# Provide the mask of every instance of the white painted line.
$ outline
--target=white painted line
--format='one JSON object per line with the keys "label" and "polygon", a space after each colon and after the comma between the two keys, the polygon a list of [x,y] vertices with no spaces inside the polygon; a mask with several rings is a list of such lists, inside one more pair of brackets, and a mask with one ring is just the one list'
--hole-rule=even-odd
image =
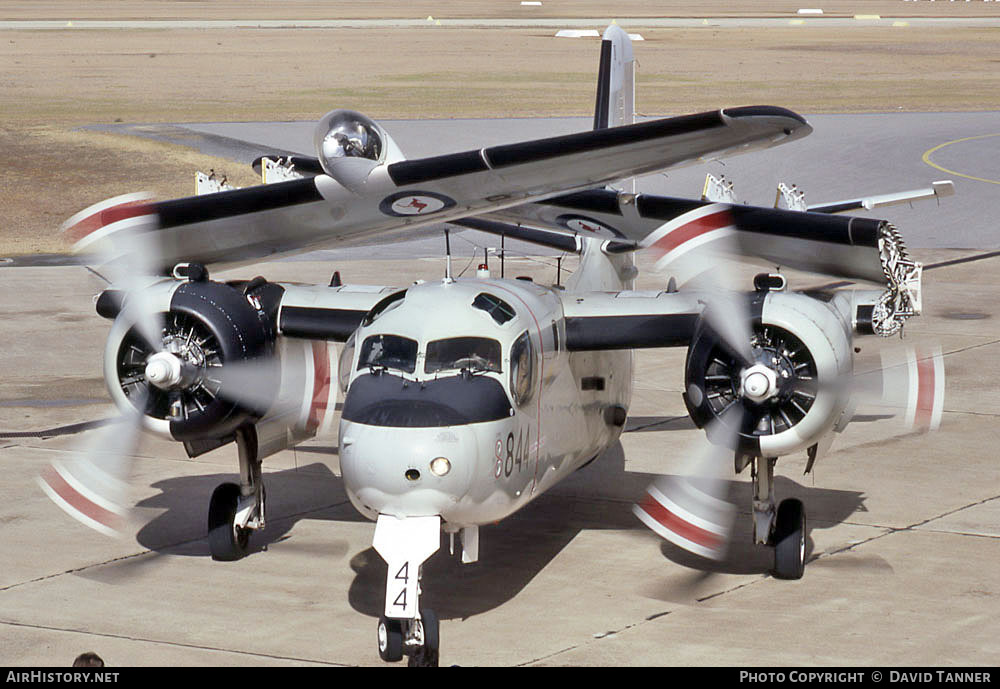
{"label": "white painted line", "polygon": [[559,31],[554,35],[557,37],[576,38],[583,37],[598,37],[601,35],[595,30],[584,30],[564,29]]}

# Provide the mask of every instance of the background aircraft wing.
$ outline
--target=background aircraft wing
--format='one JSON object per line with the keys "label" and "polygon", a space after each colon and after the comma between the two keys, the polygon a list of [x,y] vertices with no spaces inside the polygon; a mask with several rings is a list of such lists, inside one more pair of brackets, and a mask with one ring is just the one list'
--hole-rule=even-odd
{"label": "background aircraft wing", "polygon": [[162,202],[111,199],[78,214],[63,226],[78,252],[100,251],[114,256],[119,232],[147,234],[162,270],[183,261],[217,264],[247,263],[267,257],[317,248],[384,241],[411,236],[416,228],[493,211],[629,177],[773,146],[805,136],[812,130],[802,117],[781,107],[755,106],[720,110],[414,160],[384,161],[348,160],[371,164],[359,175],[360,166],[325,167],[323,175]]}
{"label": "background aircraft wing", "polygon": [[709,248],[712,234],[727,237],[720,253],[734,254],[736,258],[771,268],[777,265],[842,278],[880,283],[885,281],[881,242],[890,235],[898,241],[898,232],[885,220],[703,201],[646,194],[624,194],[611,189],[591,189],[492,212],[481,217],[511,226],[523,225],[585,236],[599,236],[625,243],[632,242],[670,256],[679,256],[693,246]]}

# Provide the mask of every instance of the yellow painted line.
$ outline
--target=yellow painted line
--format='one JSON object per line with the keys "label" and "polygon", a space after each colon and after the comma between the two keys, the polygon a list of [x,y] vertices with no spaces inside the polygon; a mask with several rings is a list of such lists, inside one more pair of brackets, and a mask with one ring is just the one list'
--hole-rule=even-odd
{"label": "yellow painted line", "polygon": [[802,25],[806,22],[802,19],[793,19],[789,21],[790,26],[791,25]]}
{"label": "yellow painted line", "polygon": [[1000,136],[1000,133],[961,138],[943,143],[930,149],[923,154],[922,158],[923,162],[934,168],[949,174],[977,181],[1000,185],[1000,180],[995,180],[977,177],[948,169],[933,162],[930,158],[932,154],[941,149],[954,144],[969,141]]}
{"label": "yellow painted line", "polygon": [[854,20],[879,20],[881,19],[880,15],[874,14],[858,14],[854,15]]}
{"label": "yellow painted line", "polygon": [[891,25],[894,27],[905,27],[909,25],[908,22],[904,21],[896,21]]}

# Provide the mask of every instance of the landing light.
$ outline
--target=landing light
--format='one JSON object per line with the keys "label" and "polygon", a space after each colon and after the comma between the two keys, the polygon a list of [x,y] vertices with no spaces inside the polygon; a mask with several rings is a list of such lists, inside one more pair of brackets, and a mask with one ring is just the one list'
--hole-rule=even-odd
{"label": "landing light", "polygon": [[450,472],[451,464],[447,458],[441,457],[437,457],[430,462],[431,471],[438,476],[444,476]]}

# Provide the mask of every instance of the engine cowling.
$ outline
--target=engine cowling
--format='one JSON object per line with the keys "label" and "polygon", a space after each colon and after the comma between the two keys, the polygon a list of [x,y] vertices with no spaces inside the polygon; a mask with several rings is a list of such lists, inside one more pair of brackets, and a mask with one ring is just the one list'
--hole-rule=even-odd
{"label": "engine cowling", "polygon": [[[101,293],[97,305],[99,314],[115,319],[105,347],[104,366],[106,383],[113,401],[124,411],[138,410],[143,428],[161,437],[182,442],[192,457],[230,442],[239,426],[254,424],[259,457],[266,457],[318,433],[331,426],[336,398],[337,361],[335,348],[325,341],[280,337],[276,326],[278,310],[286,291],[282,286],[257,278],[248,282],[222,283],[211,281],[197,269],[193,280],[162,279],[131,298],[147,313],[138,313],[139,306],[116,289]],[[144,318],[156,326],[138,324]]]}
{"label": "engine cowling", "polygon": [[273,376],[273,389],[278,388],[279,374],[274,364],[275,332],[273,321],[258,300],[226,284],[206,280],[198,281],[163,280],[144,289],[142,308],[149,310],[158,327],[159,342],[149,343],[136,324],[136,316],[127,306],[117,317],[107,340],[104,358],[105,379],[111,397],[121,409],[141,405],[144,428],[164,437],[184,442],[229,436],[241,425],[261,418],[269,410],[271,400],[259,397],[251,401],[239,395],[229,394],[218,374],[227,365],[260,361],[261,377]]}
{"label": "engine cowling", "polygon": [[749,299],[750,338],[750,361],[732,350],[713,329],[708,318],[703,318],[697,327],[689,347],[685,369],[685,403],[692,419],[699,428],[707,428],[714,442],[733,445],[743,454],[760,457],[777,457],[802,450],[818,442],[841,419],[849,399],[846,383],[852,371],[851,326],[833,305],[802,294],[764,291]]}

